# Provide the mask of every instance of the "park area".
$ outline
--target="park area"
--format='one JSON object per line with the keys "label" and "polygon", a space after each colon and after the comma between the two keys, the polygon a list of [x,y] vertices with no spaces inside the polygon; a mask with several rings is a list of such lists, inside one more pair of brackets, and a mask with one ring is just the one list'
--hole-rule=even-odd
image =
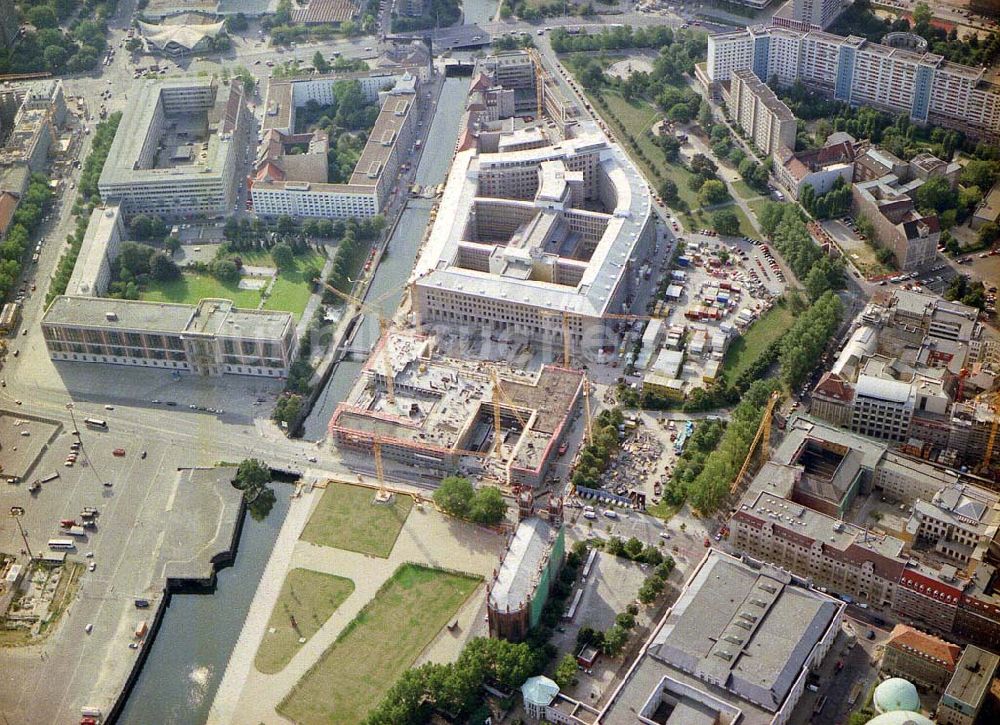
{"label": "park area", "polygon": [[409,668],[480,584],[480,578],[404,563],[388,580],[282,702],[278,709],[279,714],[297,723],[340,723],[353,725],[363,721],[365,716],[382,698],[403,671]]}
{"label": "park area", "polygon": [[142,300],[196,305],[199,300],[207,298],[219,298],[232,300],[237,307],[249,309],[261,309],[289,312],[300,318],[312,293],[311,279],[323,266],[325,259],[320,253],[311,250],[295,255],[293,265],[281,270],[275,270],[273,262],[267,252],[239,252],[245,270],[263,270],[255,277],[245,273],[238,282],[228,282],[220,280],[208,273],[184,270],[178,279],[166,281],[151,281],[141,295]]}
{"label": "park area", "polygon": [[735,380],[758,359],[767,347],[791,327],[795,317],[788,305],[779,303],[775,305],[747,329],[746,333],[733,341],[726,352],[723,364],[723,371],[728,381]]}
{"label": "park area", "polygon": [[413,505],[412,497],[398,494],[394,495],[391,501],[383,504],[374,502],[375,491],[371,488],[341,483],[334,483],[329,485],[311,516],[300,538],[313,544],[385,558],[390,554],[402,527]]}
{"label": "park area", "polygon": [[268,624],[267,631],[255,658],[255,666],[263,674],[273,674],[282,670],[301,648],[325,623],[354,590],[354,582],[343,577],[297,568],[288,572]]}

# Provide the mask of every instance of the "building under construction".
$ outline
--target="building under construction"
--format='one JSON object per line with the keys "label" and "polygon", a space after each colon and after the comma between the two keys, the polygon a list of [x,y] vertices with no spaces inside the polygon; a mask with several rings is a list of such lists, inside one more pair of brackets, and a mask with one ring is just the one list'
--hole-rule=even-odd
{"label": "building under construction", "polygon": [[452,359],[435,354],[435,338],[399,331],[389,331],[379,340],[349,396],[336,408],[329,425],[329,434],[338,447],[370,453],[377,442],[384,457],[414,466],[423,478],[434,479],[457,472],[481,475],[507,485],[538,486],[546,479],[583,395],[584,373],[546,364],[538,373],[509,370],[490,363]]}

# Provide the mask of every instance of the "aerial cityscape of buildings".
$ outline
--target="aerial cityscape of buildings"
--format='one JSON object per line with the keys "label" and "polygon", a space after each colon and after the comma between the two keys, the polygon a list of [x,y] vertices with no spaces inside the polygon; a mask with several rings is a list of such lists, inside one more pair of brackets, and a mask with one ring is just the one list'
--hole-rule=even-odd
{"label": "aerial cityscape of buildings", "polygon": [[585,14],[520,1],[485,7],[438,2],[151,0],[141,8],[0,2],[0,495],[9,513],[0,529],[0,708],[4,722],[479,722],[581,725],[983,725],[1000,719],[1000,265],[1000,37],[988,6],[853,5],[847,0],[640,1]]}

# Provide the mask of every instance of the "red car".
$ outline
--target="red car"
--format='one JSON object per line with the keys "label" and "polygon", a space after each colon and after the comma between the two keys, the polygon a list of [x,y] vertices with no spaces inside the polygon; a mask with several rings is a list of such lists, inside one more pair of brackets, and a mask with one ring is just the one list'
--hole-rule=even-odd
{"label": "red car", "polygon": [[705,538],[703,544],[705,548],[706,548],[710,547],[711,543],[709,539],[707,538]]}
{"label": "red car", "polygon": [[126,453],[125,449],[121,448],[118,448],[113,450],[113,455],[117,457],[123,457],[127,454]]}

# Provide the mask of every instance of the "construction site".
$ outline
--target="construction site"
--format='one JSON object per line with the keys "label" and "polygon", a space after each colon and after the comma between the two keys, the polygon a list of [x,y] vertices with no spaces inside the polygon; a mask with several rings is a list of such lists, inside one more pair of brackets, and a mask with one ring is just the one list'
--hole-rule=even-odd
{"label": "construction site", "polygon": [[343,451],[374,453],[377,472],[381,473],[383,456],[412,467],[417,478],[436,481],[452,472],[489,480],[504,486],[539,486],[544,482],[556,458],[565,452],[563,440],[580,409],[586,386],[583,372],[547,364],[535,373],[517,370],[500,364],[451,358],[437,352],[435,337],[393,330],[384,333],[364,366],[355,386],[335,411],[328,426],[331,440]]}

